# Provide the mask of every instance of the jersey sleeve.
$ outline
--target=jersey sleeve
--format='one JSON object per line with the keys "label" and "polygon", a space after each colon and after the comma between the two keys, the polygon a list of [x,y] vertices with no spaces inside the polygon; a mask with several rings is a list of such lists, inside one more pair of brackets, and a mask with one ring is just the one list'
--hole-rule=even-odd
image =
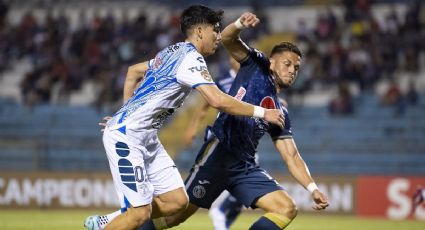
{"label": "jersey sleeve", "polygon": [[209,84],[215,84],[208,70],[204,59],[199,53],[195,52],[191,52],[185,56],[184,59],[178,69],[176,74],[176,78],[179,83],[190,87],[195,88],[200,85]]}
{"label": "jersey sleeve", "polygon": [[267,58],[265,54],[258,50],[250,47],[249,49],[248,56],[245,58],[246,59],[241,61],[241,65],[257,65],[261,66],[264,70],[269,71],[270,66],[270,62],[268,58]]}
{"label": "jersey sleeve", "polygon": [[285,123],[283,128],[281,128],[278,126],[273,124],[270,126],[268,131],[270,135],[273,140],[280,139],[292,138],[293,134],[292,135],[291,123],[288,111],[287,110],[285,107],[281,106],[281,110],[284,115]]}

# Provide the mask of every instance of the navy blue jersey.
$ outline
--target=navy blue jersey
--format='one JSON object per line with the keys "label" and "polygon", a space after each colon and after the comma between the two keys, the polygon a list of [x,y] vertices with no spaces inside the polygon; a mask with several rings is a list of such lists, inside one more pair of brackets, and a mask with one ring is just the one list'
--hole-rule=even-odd
{"label": "navy blue jersey", "polygon": [[211,130],[225,148],[237,159],[249,163],[255,164],[255,153],[260,139],[267,131],[273,139],[290,137],[292,136],[291,125],[287,109],[282,106],[278,100],[275,83],[269,69],[270,67],[270,61],[264,54],[255,49],[251,49],[246,60],[241,63],[240,69],[228,94],[239,100],[266,108],[271,109],[281,109],[285,118],[285,125],[283,129],[276,125],[270,124],[262,119],[244,116],[235,116],[224,113],[220,113]]}
{"label": "navy blue jersey", "polygon": [[221,74],[214,80],[217,86],[221,91],[225,93],[229,93],[229,91],[234,81],[236,73],[234,70],[227,70],[229,71],[225,71]]}

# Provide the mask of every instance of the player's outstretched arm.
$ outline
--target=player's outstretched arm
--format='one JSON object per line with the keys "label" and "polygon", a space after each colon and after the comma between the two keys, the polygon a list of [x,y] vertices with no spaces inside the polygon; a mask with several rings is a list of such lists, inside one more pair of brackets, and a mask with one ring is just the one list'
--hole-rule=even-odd
{"label": "player's outstretched arm", "polygon": [[222,32],[222,41],[225,48],[236,61],[240,62],[246,58],[248,54],[249,50],[248,46],[242,41],[240,37],[240,33],[243,29],[255,27],[260,21],[256,16],[257,15],[247,12],[241,15],[236,21],[228,25]]}
{"label": "player's outstretched arm", "polygon": [[283,159],[286,163],[289,171],[294,178],[310,192],[315,203],[312,209],[319,210],[325,209],[329,205],[327,197],[319,190],[310,174],[307,166],[304,161],[300,155],[295,143],[291,137],[286,139],[278,139],[274,141],[275,146],[281,155]]}
{"label": "player's outstretched arm", "polygon": [[130,66],[128,69],[124,85],[123,96],[123,101],[124,103],[128,101],[133,95],[137,87],[139,82],[144,78],[145,74],[148,69],[148,61],[140,63]]}
{"label": "player's outstretched arm", "polygon": [[211,106],[228,114],[246,116],[251,116],[265,119],[267,121],[277,125],[283,128],[284,120],[283,115],[280,110],[272,109],[267,109],[237,100],[219,90],[216,85],[205,84],[203,85],[198,85],[195,89],[199,91],[203,97],[208,103]]}

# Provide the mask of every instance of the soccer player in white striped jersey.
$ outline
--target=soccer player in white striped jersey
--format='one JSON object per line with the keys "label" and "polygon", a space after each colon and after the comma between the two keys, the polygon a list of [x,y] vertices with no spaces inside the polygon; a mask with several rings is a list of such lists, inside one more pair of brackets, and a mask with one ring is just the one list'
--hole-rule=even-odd
{"label": "soccer player in white striped jersey", "polygon": [[[199,5],[195,5],[184,10],[181,16],[181,29],[186,37],[185,42],[176,43],[160,51],[152,60],[131,66],[128,71],[124,87],[124,105],[112,117],[108,122],[104,131],[103,140],[113,179],[120,200],[122,214],[116,212],[111,220],[100,220],[99,216],[93,216],[86,219],[85,226],[89,229],[136,229],[151,217],[168,216],[183,210],[188,206],[188,199],[181,176],[172,160],[158,139],[157,133],[164,122],[181,105],[192,89],[196,89],[211,106],[226,113],[234,115],[258,117],[282,127],[285,122],[281,110],[267,109],[242,102],[220,91],[212,80],[203,57],[213,54],[216,50],[221,40],[220,26],[223,11],[215,11],[207,7]],[[141,86],[137,84],[142,80]]]}

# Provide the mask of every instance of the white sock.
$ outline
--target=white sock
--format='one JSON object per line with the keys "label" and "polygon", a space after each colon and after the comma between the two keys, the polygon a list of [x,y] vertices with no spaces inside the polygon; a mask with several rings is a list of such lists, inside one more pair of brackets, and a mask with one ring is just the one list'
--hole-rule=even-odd
{"label": "white sock", "polygon": [[102,229],[105,228],[106,225],[115,218],[122,213],[121,212],[119,209],[118,211],[116,211],[112,213],[105,215],[99,216],[99,223]]}

